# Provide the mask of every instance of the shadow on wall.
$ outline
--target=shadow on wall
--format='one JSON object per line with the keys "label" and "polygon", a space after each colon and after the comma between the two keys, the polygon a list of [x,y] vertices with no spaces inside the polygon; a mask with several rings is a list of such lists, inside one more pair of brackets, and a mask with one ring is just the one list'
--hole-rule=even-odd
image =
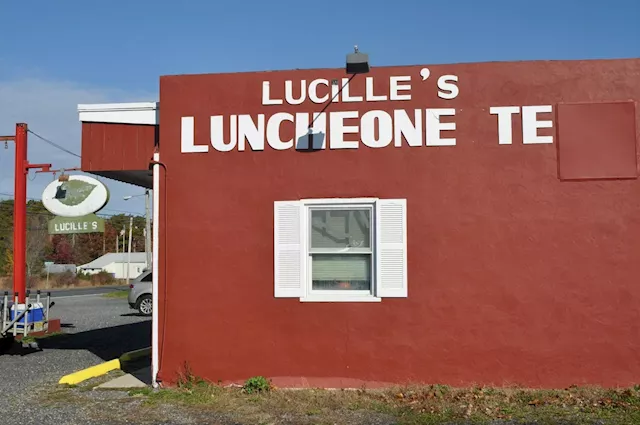
{"label": "shadow on wall", "polygon": [[325,133],[321,132],[313,133],[310,129],[309,132],[297,139],[296,146],[296,150],[303,152],[314,152],[319,150],[323,150],[323,148],[325,141]]}

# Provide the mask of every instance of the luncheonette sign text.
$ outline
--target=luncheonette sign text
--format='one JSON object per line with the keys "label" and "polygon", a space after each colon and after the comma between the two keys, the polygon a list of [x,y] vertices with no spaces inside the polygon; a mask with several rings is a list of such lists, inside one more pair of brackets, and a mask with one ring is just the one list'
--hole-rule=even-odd
{"label": "luncheonette sign text", "polygon": [[[412,100],[413,85],[427,80],[431,77],[429,68],[422,68],[417,75],[390,76],[385,93],[376,91],[375,77],[366,77],[364,90],[360,93],[353,92],[346,77],[339,81],[323,79],[292,81],[284,81],[284,87],[274,91],[269,81],[263,81],[261,97],[266,113],[251,115],[247,114],[215,115],[210,117],[210,137],[208,141],[194,139],[194,116],[181,117],[181,153],[204,153],[211,149],[221,152],[252,150],[259,151],[267,149],[280,150],[313,148],[318,149],[357,149],[363,145],[370,148],[436,146],[455,146],[458,142],[456,138],[456,108],[394,109],[390,111],[375,106],[383,102],[400,102]],[[496,143],[502,145],[513,144],[513,116],[520,116],[523,144],[553,144],[553,137],[540,135],[538,130],[552,127],[550,116],[552,105],[496,105],[489,108],[487,113],[494,117],[496,124]],[[368,111],[331,111],[331,106],[323,113],[299,112],[295,113],[271,111],[281,105],[302,105],[309,102],[315,104],[340,103],[355,104],[364,102],[372,106]],[[443,75],[437,78],[437,95],[442,99],[451,100],[459,97],[458,77],[454,75]],[[295,138],[281,140],[281,129],[286,124],[295,130]],[[284,96],[275,96],[278,91]]]}

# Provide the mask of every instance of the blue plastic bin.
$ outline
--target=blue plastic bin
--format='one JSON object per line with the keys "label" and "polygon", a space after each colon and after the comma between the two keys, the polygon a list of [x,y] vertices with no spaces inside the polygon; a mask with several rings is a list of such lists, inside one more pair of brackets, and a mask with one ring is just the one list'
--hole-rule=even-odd
{"label": "blue plastic bin", "polygon": [[[44,305],[41,303],[33,303],[32,307],[26,316],[28,323],[40,322],[45,320],[44,313]],[[16,303],[10,307],[10,320],[12,320],[18,315],[23,312],[26,308],[26,304],[18,304],[16,309]],[[25,317],[23,316],[17,323],[25,324]]]}

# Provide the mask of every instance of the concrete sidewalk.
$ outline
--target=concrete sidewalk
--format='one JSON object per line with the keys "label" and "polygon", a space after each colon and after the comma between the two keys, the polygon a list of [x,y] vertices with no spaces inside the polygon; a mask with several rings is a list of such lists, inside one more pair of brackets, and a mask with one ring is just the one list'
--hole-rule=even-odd
{"label": "concrete sidewalk", "polygon": [[130,374],[126,374],[97,386],[96,389],[119,389],[138,388],[142,388],[147,387],[147,384],[143,382],[134,376]]}

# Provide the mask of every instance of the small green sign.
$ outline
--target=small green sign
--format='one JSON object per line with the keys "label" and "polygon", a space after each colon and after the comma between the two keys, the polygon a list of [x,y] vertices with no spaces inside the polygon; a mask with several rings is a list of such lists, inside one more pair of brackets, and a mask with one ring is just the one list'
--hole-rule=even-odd
{"label": "small green sign", "polygon": [[48,226],[49,234],[55,235],[56,234],[69,234],[92,233],[103,233],[105,227],[104,220],[94,214],[89,214],[81,217],[56,217],[48,222]]}

